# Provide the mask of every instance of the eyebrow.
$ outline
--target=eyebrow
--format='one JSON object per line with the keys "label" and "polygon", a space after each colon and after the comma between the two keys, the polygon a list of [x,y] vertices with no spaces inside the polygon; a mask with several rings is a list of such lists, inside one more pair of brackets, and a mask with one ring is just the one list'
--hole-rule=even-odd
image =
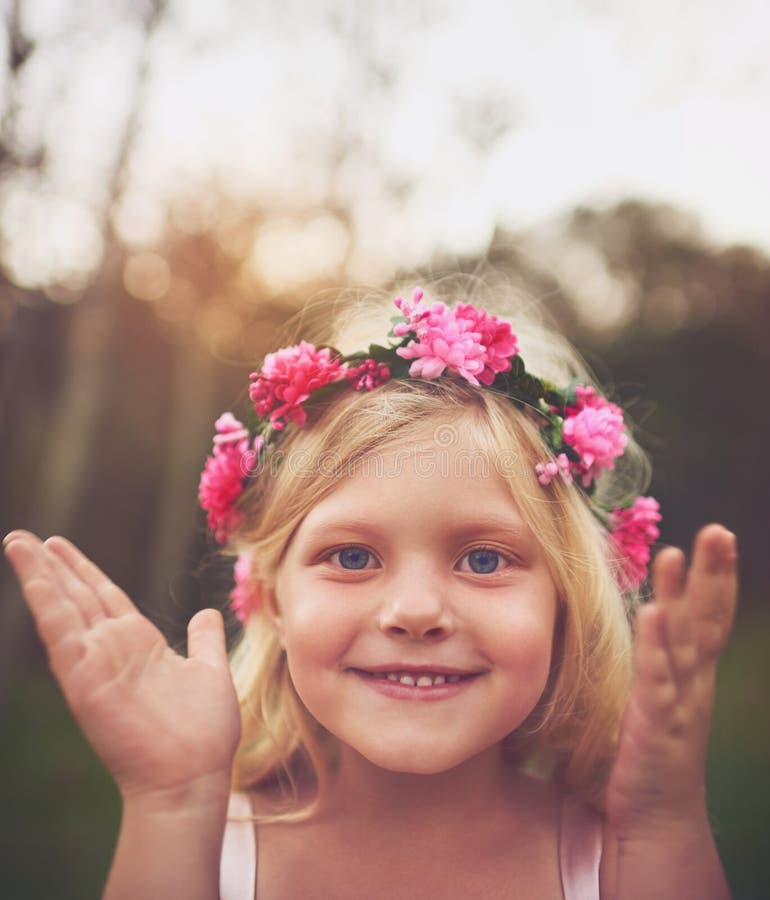
{"label": "eyebrow", "polygon": [[[486,533],[504,534],[508,538],[518,541],[528,541],[533,539],[532,532],[523,521],[512,516],[487,515],[469,520],[462,520],[455,525],[447,525],[441,528],[442,523],[436,524],[446,535],[454,539]],[[321,520],[313,525],[304,536],[304,540],[310,542],[332,539],[336,536],[354,536],[367,535],[377,538],[383,534],[383,530],[373,520],[365,518],[333,518],[325,521]]]}

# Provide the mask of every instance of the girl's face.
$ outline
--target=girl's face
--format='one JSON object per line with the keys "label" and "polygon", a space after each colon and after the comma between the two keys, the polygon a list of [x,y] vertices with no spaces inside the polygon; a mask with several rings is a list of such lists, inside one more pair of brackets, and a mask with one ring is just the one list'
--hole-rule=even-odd
{"label": "girl's face", "polygon": [[466,443],[441,448],[428,440],[412,447],[380,452],[317,504],[299,526],[276,574],[277,622],[295,689],[311,714],[331,733],[376,765],[392,771],[428,774],[446,771],[499,742],[525,720],[543,694],[550,668],[558,595],[535,536],[523,520],[504,480]]}

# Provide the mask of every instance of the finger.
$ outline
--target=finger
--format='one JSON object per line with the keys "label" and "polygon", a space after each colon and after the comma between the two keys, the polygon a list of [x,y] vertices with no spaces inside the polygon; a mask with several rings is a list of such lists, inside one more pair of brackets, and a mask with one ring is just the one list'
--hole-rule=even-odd
{"label": "finger", "polygon": [[66,596],[80,611],[86,624],[90,626],[99,620],[105,618],[105,612],[99,599],[95,592],[77,576],[75,572],[61,559],[55,551],[55,538],[48,538],[43,545],[52,573],[57,580]]}
{"label": "finger", "polygon": [[39,541],[39,538],[34,533],[20,529],[9,532],[3,539],[3,547],[5,548],[10,542],[19,538],[24,538],[31,539],[34,541]]}
{"label": "finger", "polygon": [[122,590],[110,580],[108,576],[67,539],[59,536],[48,538],[47,545],[70,571],[75,576],[92,591],[100,604],[103,614],[111,617],[115,617],[136,611],[136,607]]}
{"label": "finger", "polygon": [[198,612],[190,621],[188,625],[188,652],[189,658],[199,660],[221,670],[229,669],[226,647],[224,624],[221,613],[214,609],[205,609]]}
{"label": "finger", "polygon": [[8,542],[5,547],[5,553],[20,583],[26,601],[35,621],[36,627],[51,659],[57,658],[57,665],[68,666],[77,661],[83,653],[82,639],[87,629],[87,624],[80,610],[71,602],[62,589],[55,574],[42,544],[35,536],[27,534]]}
{"label": "finger", "polygon": [[678,548],[666,548],[657,555],[653,569],[653,577],[655,600],[665,611],[665,637],[674,674],[681,687],[697,668],[699,654],[691,606],[684,592],[684,574],[685,564],[684,555]]}
{"label": "finger", "polygon": [[702,529],[696,537],[692,564],[688,573],[685,591],[692,609],[700,654],[705,660],[715,660],[724,648],[733,622],[737,598],[737,553],[735,536],[721,525],[713,524]]}
{"label": "finger", "polygon": [[680,597],[684,589],[684,554],[677,547],[666,547],[656,555],[652,569],[655,600],[664,600]]}
{"label": "finger", "polygon": [[642,708],[649,715],[657,719],[669,712],[676,703],[678,693],[665,640],[665,609],[652,603],[640,608],[637,613],[635,630],[636,634],[634,659],[635,679],[634,693]]}
{"label": "finger", "polygon": [[86,622],[79,609],[70,602],[63,602],[69,599],[44,545],[37,536],[30,533],[16,532],[11,540],[6,539],[4,551],[16,574],[28,605],[36,619],[50,612],[51,608],[61,606],[75,616],[72,622],[84,627]]}

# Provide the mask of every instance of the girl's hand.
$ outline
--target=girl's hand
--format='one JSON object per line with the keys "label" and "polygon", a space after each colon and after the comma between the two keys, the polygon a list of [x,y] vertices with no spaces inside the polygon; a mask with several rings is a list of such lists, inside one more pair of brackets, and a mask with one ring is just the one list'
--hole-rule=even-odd
{"label": "girl's hand", "polygon": [[67,540],[55,536],[44,543],[28,532],[13,532],[5,539],[5,552],[17,575],[49,657],[51,668],[73,713],[86,736],[115,779],[123,797],[168,804],[217,792],[227,794],[232,761],[240,733],[239,707],[229,671],[222,618],[216,610],[202,610],[188,624],[189,658],[184,658],[172,650],[158,629],[140,614],[128,597]]}
{"label": "girl's hand", "polygon": [[736,537],[720,525],[710,525],[700,530],[695,542],[692,563],[685,577],[684,554],[673,547],[659,552],[653,568],[654,602],[640,608],[636,617],[635,682],[624,714],[617,758],[607,787],[606,806],[608,824],[622,844],[688,836],[701,828],[710,834],[705,801],[705,763],[715,690],[716,665],[730,633],[737,601]]}

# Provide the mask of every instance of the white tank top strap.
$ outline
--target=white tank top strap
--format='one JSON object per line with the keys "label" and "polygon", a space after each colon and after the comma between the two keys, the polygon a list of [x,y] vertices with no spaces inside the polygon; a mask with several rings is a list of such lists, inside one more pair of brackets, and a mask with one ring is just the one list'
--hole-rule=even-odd
{"label": "white tank top strap", "polygon": [[221,858],[220,875],[220,900],[254,900],[256,883],[257,852],[254,822],[250,818],[253,814],[250,800],[248,794],[240,792],[230,794],[228,806],[228,820],[225,828]]}
{"label": "white tank top strap", "polygon": [[602,854],[603,826],[602,817],[594,810],[573,796],[565,796],[563,802],[559,841],[559,852],[560,868],[564,900],[600,900],[599,869]]}

